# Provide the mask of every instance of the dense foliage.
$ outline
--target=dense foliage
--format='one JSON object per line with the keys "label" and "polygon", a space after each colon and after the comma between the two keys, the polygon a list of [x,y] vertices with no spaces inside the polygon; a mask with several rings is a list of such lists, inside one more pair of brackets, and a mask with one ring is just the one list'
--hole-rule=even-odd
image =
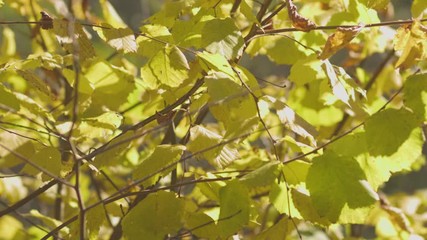
{"label": "dense foliage", "polygon": [[[427,118],[427,86],[426,61],[427,53],[426,0],[413,0],[410,20],[394,19],[392,3],[388,0],[313,0],[309,1],[193,0],[165,1],[160,11],[145,19],[138,30],[129,28],[108,0],[90,1],[56,1],[2,0],[1,10],[5,12],[1,21],[0,118],[0,187],[1,199],[0,238],[7,239],[177,239],[192,237],[210,239],[289,239],[364,237],[399,239],[427,237],[426,218],[421,214],[426,207],[427,195],[421,191],[411,195],[386,196],[381,188],[394,174],[418,170],[425,163],[422,152]],[[264,58],[268,65],[278,65],[283,72],[260,79],[249,66],[257,58]]]}

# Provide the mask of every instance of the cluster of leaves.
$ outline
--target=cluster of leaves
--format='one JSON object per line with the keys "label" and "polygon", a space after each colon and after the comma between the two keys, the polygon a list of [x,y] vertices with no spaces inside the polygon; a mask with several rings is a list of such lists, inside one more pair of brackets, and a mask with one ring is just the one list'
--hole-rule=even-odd
{"label": "cluster of leaves", "polygon": [[[316,229],[327,228],[326,233],[338,238],[343,235],[358,236],[353,231],[342,232],[338,226],[344,224],[363,224],[374,226],[378,237],[426,237],[426,229],[416,210],[399,209],[400,203],[394,199],[389,201],[381,193],[381,187],[395,173],[417,170],[423,163],[422,148],[424,141],[423,127],[427,119],[427,74],[423,73],[427,51],[427,29],[423,24],[425,1],[414,1],[412,7],[413,20],[389,22],[378,16],[393,6],[388,0],[301,1],[195,0],[167,1],[159,12],[146,19],[137,32],[129,28],[107,0],[99,0],[100,16],[95,16],[88,1],[73,2],[69,9],[63,4],[42,7],[29,0],[5,1],[3,8],[15,11],[28,19],[31,54],[23,57],[17,49],[16,29],[2,25],[0,84],[0,163],[3,175],[0,186],[4,207],[0,212],[0,233],[7,239],[38,238],[141,239],[178,239],[188,236],[211,239],[226,239],[236,234],[243,238],[266,239],[302,238],[302,228],[305,235],[320,234]],[[267,80],[259,78],[241,64],[240,59],[264,55],[273,64],[290,66],[290,73],[286,80],[273,76]],[[109,57],[103,51],[113,52]]]}

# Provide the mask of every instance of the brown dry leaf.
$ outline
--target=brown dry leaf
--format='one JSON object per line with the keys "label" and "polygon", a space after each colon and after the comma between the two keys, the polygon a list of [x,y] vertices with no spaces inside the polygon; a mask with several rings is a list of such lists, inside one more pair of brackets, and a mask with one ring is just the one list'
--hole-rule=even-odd
{"label": "brown dry leaf", "polygon": [[288,0],[287,8],[289,17],[291,19],[292,23],[292,24],[296,29],[301,30],[307,32],[316,27],[315,23],[308,19],[300,15],[297,11],[297,7],[293,4],[292,0]]}
{"label": "brown dry leaf", "polygon": [[319,56],[319,59],[324,60],[330,57],[348,44],[357,36],[364,27],[363,23],[358,25],[351,27],[338,27],[336,32],[329,36],[322,52]]}
{"label": "brown dry leaf", "polygon": [[40,27],[45,30],[50,29],[54,28],[53,27],[53,18],[49,16],[46,12],[42,11],[40,12],[41,16],[40,23]]}

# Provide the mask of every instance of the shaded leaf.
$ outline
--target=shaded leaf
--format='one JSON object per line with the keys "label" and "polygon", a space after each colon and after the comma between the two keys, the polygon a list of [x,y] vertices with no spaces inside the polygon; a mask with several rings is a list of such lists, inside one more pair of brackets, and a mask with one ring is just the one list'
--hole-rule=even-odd
{"label": "shaded leaf", "polygon": [[5,87],[0,82],[0,104],[6,106],[11,109],[15,111],[18,111],[20,108],[20,103],[16,96],[8,89]]}
{"label": "shaded leaf", "polygon": [[[61,169],[62,165],[61,158],[61,154],[56,148],[52,147],[45,147],[37,152],[29,158],[30,161],[37,165],[41,168],[56,176],[60,177]],[[38,174],[39,170],[27,164],[21,171],[29,174],[34,176]],[[46,181],[52,179],[51,177],[43,173],[42,176],[43,181]]]}
{"label": "shaded leaf", "polygon": [[[71,22],[65,19],[53,19],[53,31],[56,35],[58,40],[65,50],[73,54],[78,54],[80,61],[84,62],[91,59],[95,57],[96,55],[93,44],[89,39],[88,35],[83,29],[82,25],[76,22]],[[76,40],[76,44],[72,43]]]}
{"label": "shaded leaf", "polygon": [[353,27],[338,27],[336,32],[329,36],[326,43],[324,48],[319,56],[319,59],[324,60],[330,57],[349,43],[357,36],[364,27],[363,23]]}
{"label": "shaded leaf", "polygon": [[389,156],[396,152],[403,143],[409,138],[411,133],[417,126],[418,122],[413,114],[407,110],[403,109],[398,110],[396,109],[387,109],[370,117],[365,123],[366,137],[369,151],[373,156],[384,155]]}
{"label": "shaded leaf", "polygon": [[191,128],[190,132],[191,136],[191,139],[187,146],[188,150],[192,152],[193,154],[203,150],[203,152],[197,155],[196,157],[205,159],[214,166],[223,168],[239,157],[239,153],[236,149],[220,144],[223,140],[222,136],[199,125],[198,125]]}
{"label": "shaded leaf", "polygon": [[162,177],[171,172],[175,167],[170,167],[166,169],[162,170],[164,168],[174,163],[177,163],[183,153],[185,146],[179,145],[158,145],[152,154],[143,160],[141,164],[137,166],[133,173],[133,179],[141,179],[153,175],[142,183],[146,187],[150,186],[156,183],[160,177]]}
{"label": "shaded leaf", "polygon": [[122,223],[123,234],[130,240],[136,240],[141,239],[142,236],[147,239],[160,240],[164,239],[167,234],[175,234],[182,226],[182,220],[184,212],[184,201],[177,198],[173,192],[159,191],[158,192],[150,194],[133,208],[123,219]]}
{"label": "shaded leaf", "polygon": [[[230,17],[225,19],[213,19],[206,22],[202,30],[201,35],[202,46],[208,51],[215,54],[219,54],[223,56],[227,59],[233,59],[242,54],[244,42],[242,35],[238,28],[235,25],[234,21]],[[215,29],[215,31],[212,30]]]}
{"label": "shaded leaf", "polygon": [[54,98],[54,96],[48,86],[41,78],[37,76],[35,72],[31,70],[17,70],[17,73],[25,79],[31,86],[45,95],[52,99]]}
{"label": "shaded leaf", "polygon": [[225,57],[219,54],[214,54],[206,52],[198,52],[197,55],[199,57],[201,66],[203,67],[206,72],[208,72],[212,70],[226,74],[232,78],[230,79],[236,79],[237,77],[230,64]]}
{"label": "shaded leaf", "polygon": [[[327,217],[328,220],[334,223],[343,218],[351,217],[351,221],[345,222],[363,223],[367,216],[366,207],[369,208],[374,204],[375,200],[361,183],[367,178],[359,165],[352,157],[340,156],[331,151],[326,151],[324,154],[313,159],[313,163],[309,170],[307,177],[307,189],[309,190],[311,198],[316,209],[321,217]],[[350,214],[342,209],[348,209],[353,210]],[[348,215],[340,216],[345,213]]]}
{"label": "shaded leaf", "polygon": [[408,77],[406,81],[404,87],[404,102],[406,106],[412,109],[414,114],[422,121],[427,121],[427,74],[419,74]]}
{"label": "shaded leaf", "polygon": [[233,234],[239,230],[248,223],[249,219],[250,202],[249,193],[248,189],[241,183],[236,180],[234,180],[227,183],[227,185],[221,188],[219,193],[220,197],[220,211],[219,218],[218,225],[221,237],[225,238]]}
{"label": "shaded leaf", "polygon": [[272,184],[275,179],[277,178],[279,167],[279,163],[277,162],[270,162],[266,164],[247,174],[241,178],[240,179],[241,182],[249,188],[265,186]]}

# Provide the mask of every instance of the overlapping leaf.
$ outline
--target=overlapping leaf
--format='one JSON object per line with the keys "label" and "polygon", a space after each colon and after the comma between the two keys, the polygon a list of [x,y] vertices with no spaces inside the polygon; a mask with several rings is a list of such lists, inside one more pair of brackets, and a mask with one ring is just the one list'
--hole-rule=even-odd
{"label": "overlapping leaf", "polygon": [[111,25],[103,23],[101,28],[97,27],[93,29],[96,30],[99,36],[111,46],[117,50],[119,51],[123,51],[126,53],[132,52],[136,52],[137,50],[137,46],[134,32],[129,28],[113,28]]}
{"label": "overlapping leaf", "polygon": [[413,65],[417,62],[423,59],[427,54],[427,28],[415,19],[411,25],[406,25],[402,26],[398,29],[395,37],[393,42],[394,46],[394,49],[400,53],[400,56],[394,67],[398,68],[405,69]]}
{"label": "overlapping leaf", "polygon": [[[227,59],[231,59],[241,55],[243,50],[244,41],[240,31],[235,25],[233,20],[230,18],[225,19],[213,19],[206,22],[202,30],[201,35],[202,36],[201,41],[203,47],[208,51],[215,54],[219,54],[223,56]],[[217,29],[214,32],[213,29]]]}
{"label": "overlapping leaf", "polygon": [[355,38],[364,27],[364,26],[365,25],[361,24],[353,27],[345,27],[347,28],[342,27],[338,27],[336,32],[329,36],[326,43],[324,48],[319,56],[320,59],[324,60],[330,57],[338,51],[347,45],[351,40]]}
{"label": "overlapping leaf", "polygon": [[239,155],[237,150],[230,147],[220,144],[223,140],[222,136],[208,129],[198,125],[191,128],[191,139],[187,147],[193,154],[203,150],[203,152],[195,156],[197,157],[206,159],[210,163],[215,166],[221,168],[226,166],[233,161],[238,158]]}
{"label": "overlapping leaf", "polygon": [[188,78],[188,74],[189,66],[187,61],[183,53],[176,47],[170,46],[172,47],[166,47],[161,50],[150,59],[141,69],[141,75],[142,79],[146,82],[153,88],[154,88],[160,85],[164,85],[172,87],[176,87],[183,83],[184,80]]}
{"label": "overlapping leaf", "polygon": [[[166,169],[161,169],[163,168],[177,162],[179,160],[185,149],[185,146],[177,145],[158,145],[154,151],[150,156],[143,160],[141,164],[137,166],[133,173],[133,177],[136,179],[147,178],[142,184],[147,187],[152,185],[156,183],[160,177],[164,176],[170,172],[174,169],[174,167],[170,167]],[[148,178],[148,176],[152,176]]]}
{"label": "overlapping leaf", "polygon": [[317,211],[321,217],[325,217],[332,222],[336,222],[341,219],[341,221],[357,223],[363,223],[369,212],[367,210],[373,206],[375,199],[371,194],[369,190],[365,188],[363,181],[366,181],[366,177],[360,166],[354,158],[346,156],[340,156],[332,151],[326,151],[324,154],[313,159],[313,164],[310,168],[307,177],[307,187],[314,205]]}

